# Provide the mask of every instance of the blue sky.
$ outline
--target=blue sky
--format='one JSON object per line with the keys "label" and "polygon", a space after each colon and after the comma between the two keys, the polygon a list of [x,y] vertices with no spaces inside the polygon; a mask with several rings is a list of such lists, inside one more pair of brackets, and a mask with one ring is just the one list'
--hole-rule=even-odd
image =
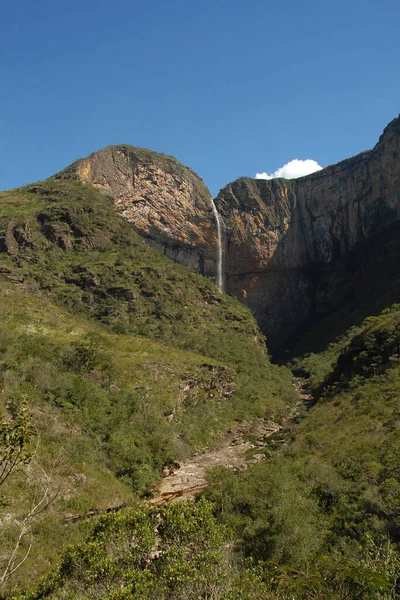
{"label": "blue sky", "polygon": [[110,144],[128,143],[173,155],[195,170],[214,193],[238,176],[274,172],[292,159],[312,159],[325,166],[374,146],[385,125],[400,113],[400,3],[396,0],[265,1],[257,0],[152,0],[70,0],[66,2],[17,0],[2,5],[0,25],[0,190],[47,178],[76,159]]}

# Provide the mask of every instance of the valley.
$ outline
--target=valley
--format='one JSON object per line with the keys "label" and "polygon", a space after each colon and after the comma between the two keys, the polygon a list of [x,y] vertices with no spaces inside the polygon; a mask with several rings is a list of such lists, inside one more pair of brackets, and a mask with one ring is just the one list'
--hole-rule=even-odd
{"label": "valley", "polygon": [[[0,193],[0,466],[7,474],[1,486],[0,529],[0,598],[32,599],[170,600],[174,599],[253,600],[393,600],[400,596],[400,422],[399,193],[400,119],[390,122],[374,149],[298,180],[241,178],[225,187],[214,200],[199,176],[172,157],[127,145],[111,146],[77,161],[48,180]],[[45,495],[45,509],[32,514],[32,502]]]}
{"label": "valley", "polygon": [[222,467],[230,469],[236,472],[247,469],[251,465],[268,460],[271,453],[266,443],[267,438],[273,438],[275,444],[283,444],[298,420],[302,408],[308,409],[313,404],[313,397],[306,388],[306,382],[296,378],[293,383],[299,399],[280,425],[271,421],[266,420],[256,423],[250,423],[238,425],[228,430],[227,434],[223,435],[217,447],[195,456],[189,461],[177,465],[172,469],[166,469],[163,475],[163,479],[153,498],[150,499],[150,504],[160,506],[168,502],[182,500],[193,500],[208,486],[207,471],[217,467]]}

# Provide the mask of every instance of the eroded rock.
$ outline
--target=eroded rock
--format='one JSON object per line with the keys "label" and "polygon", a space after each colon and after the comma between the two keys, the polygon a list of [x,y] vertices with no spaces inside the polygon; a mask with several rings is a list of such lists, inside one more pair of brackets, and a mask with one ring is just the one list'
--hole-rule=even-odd
{"label": "eroded rock", "polygon": [[216,276],[217,237],[216,224],[212,209],[212,198],[207,188],[197,175],[174,158],[154,152],[126,145],[108,147],[74,163],[55,177],[60,178],[78,179],[93,186],[104,194],[112,198],[118,212],[133,224],[138,233],[168,257],[201,273],[212,277]]}
{"label": "eroded rock", "polygon": [[[253,311],[270,344],[281,345],[306,321],[337,308],[343,302],[351,301],[358,293],[361,280],[373,282],[375,277],[372,266],[378,274],[388,266],[388,258],[379,258],[391,230],[400,224],[400,118],[396,118],[386,129],[374,149],[305,177],[294,180],[277,179],[271,180],[240,179],[226,186],[214,201],[225,223],[225,290],[240,300]],[[378,251],[372,253],[372,261],[363,258],[364,249],[373,241],[379,244]],[[400,246],[393,244],[387,254],[393,262],[400,253]]]}
{"label": "eroded rock", "polygon": [[[400,117],[388,125],[374,149],[305,177],[294,180],[260,180],[242,178],[226,186],[214,201],[223,221],[223,261],[224,289],[252,309],[271,349],[281,346],[294,334],[310,323],[363,295],[370,285],[375,285],[375,295],[379,295],[385,279],[396,278],[400,254]],[[114,201],[117,211],[132,223],[140,235],[170,258],[211,277],[216,277],[217,231],[210,193],[196,174],[171,157],[124,145],[106,148],[76,162],[56,177],[78,179],[91,184]],[[5,243],[13,253],[12,238]]]}

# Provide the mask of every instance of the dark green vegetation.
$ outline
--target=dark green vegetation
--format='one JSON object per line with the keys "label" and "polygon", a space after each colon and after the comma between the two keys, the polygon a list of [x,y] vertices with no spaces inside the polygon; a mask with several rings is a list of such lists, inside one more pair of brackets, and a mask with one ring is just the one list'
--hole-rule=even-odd
{"label": "dark green vegetation", "polygon": [[400,593],[400,434],[400,305],[393,305],[378,316],[367,318],[361,326],[350,330],[322,353],[309,355],[296,361],[293,367],[308,377],[316,403],[287,437],[282,448],[278,439],[270,439],[271,459],[238,476],[227,471],[212,474],[216,484],[206,495],[215,502],[218,519],[231,529],[234,539],[240,539],[240,551],[254,560],[269,561],[291,567],[281,574],[296,598],[397,598]]}
{"label": "dark green vegetation", "polygon": [[[84,543],[74,547],[65,555],[57,573],[43,582],[32,598],[98,597],[113,598],[206,598],[333,599],[395,599],[399,596],[400,562],[398,547],[400,536],[400,483],[399,401],[400,381],[398,346],[400,339],[400,308],[395,305],[378,316],[367,319],[361,327],[352,330],[321,354],[307,356],[294,366],[308,374],[317,402],[281,444],[278,436],[270,440],[270,459],[239,475],[226,470],[218,470],[210,475],[211,486],[206,495],[214,504],[182,505],[156,511],[145,509],[106,517],[92,527]],[[158,533],[154,539],[153,519]]]}
{"label": "dark green vegetation", "polygon": [[158,481],[162,468],[220,439],[220,432],[244,418],[270,417],[280,420],[296,397],[290,384],[290,372],[270,365],[262,338],[250,313],[238,303],[221,295],[210,281],[171,262],[146,245],[127,222],[115,215],[111,200],[78,182],[52,180],[0,195],[0,272],[1,280],[0,315],[1,411],[12,415],[27,398],[36,430],[34,460],[4,486],[7,514],[14,516],[3,522],[2,562],[6,562],[32,498],[41,494],[50,477],[54,499],[44,514],[33,523],[34,548],[12,580],[15,585],[24,585],[29,574],[48,571],[69,542],[78,542],[87,526],[79,517],[94,509],[131,504],[139,496],[147,495]]}
{"label": "dark green vegetation", "polygon": [[[40,498],[47,485],[42,473],[53,473],[48,484],[54,499],[32,528],[35,550],[11,579],[19,599],[70,598],[146,599],[393,600],[400,596],[400,305],[394,305],[343,333],[343,321],[331,319],[330,343],[324,350],[292,360],[292,370],[306,378],[316,400],[311,407],[300,407],[297,419],[268,439],[267,460],[239,474],[223,468],[209,474],[210,487],[200,501],[152,509],[143,503],[165,466],[221,439],[219,434],[234,421],[267,417],[283,423],[295,400],[288,370],[270,365],[262,338],[249,312],[233,300],[220,294],[213,283],[166,260],[137,237],[128,223],[115,216],[111,202],[90,188],[74,182],[52,180],[0,196],[2,231],[0,322],[1,400],[4,414],[18,417],[18,408],[27,397],[36,432],[19,471],[0,489],[7,504],[2,508],[3,562],[13,547],[16,531],[33,494]],[[107,514],[80,520],[91,508],[110,508]],[[382,298],[392,298],[395,281],[382,290]]]}
{"label": "dark green vegetation", "polygon": [[115,599],[186,598],[261,598],[266,589],[261,577],[252,569],[245,573],[234,561],[231,553],[226,548],[224,530],[212,515],[212,505],[201,499],[197,504],[184,503],[160,509],[131,509],[120,515],[106,515],[100,518],[83,543],[67,552],[54,575],[44,579],[35,593],[29,598],[74,598],[78,597]]}

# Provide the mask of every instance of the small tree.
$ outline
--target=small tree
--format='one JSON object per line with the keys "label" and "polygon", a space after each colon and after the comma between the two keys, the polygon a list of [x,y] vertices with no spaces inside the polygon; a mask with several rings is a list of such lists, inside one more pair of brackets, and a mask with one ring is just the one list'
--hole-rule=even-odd
{"label": "small tree", "polygon": [[[6,500],[1,493],[1,487],[9,477],[16,473],[21,468],[31,464],[35,471],[35,480],[38,493],[33,495],[30,507],[26,513],[17,521],[18,525],[16,539],[9,555],[5,557],[4,563],[0,567],[0,591],[5,587],[11,575],[23,565],[30,553],[33,542],[32,526],[58,494],[59,488],[54,491],[54,481],[53,474],[47,474],[41,465],[34,460],[38,445],[32,450],[32,440],[38,434],[32,425],[32,417],[28,407],[26,397],[18,410],[12,411],[9,418],[3,418],[0,422],[0,504],[4,507]],[[26,535],[30,538],[26,549],[21,553],[21,545]]]}
{"label": "small tree", "polygon": [[31,422],[32,418],[28,408],[26,398],[24,398],[23,402],[18,412],[11,415],[9,420],[3,418],[0,422],[0,488],[11,474],[13,474],[22,465],[27,465],[31,460],[33,456],[33,452],[28,449],[29,443],[34,435],[35,431]]}

